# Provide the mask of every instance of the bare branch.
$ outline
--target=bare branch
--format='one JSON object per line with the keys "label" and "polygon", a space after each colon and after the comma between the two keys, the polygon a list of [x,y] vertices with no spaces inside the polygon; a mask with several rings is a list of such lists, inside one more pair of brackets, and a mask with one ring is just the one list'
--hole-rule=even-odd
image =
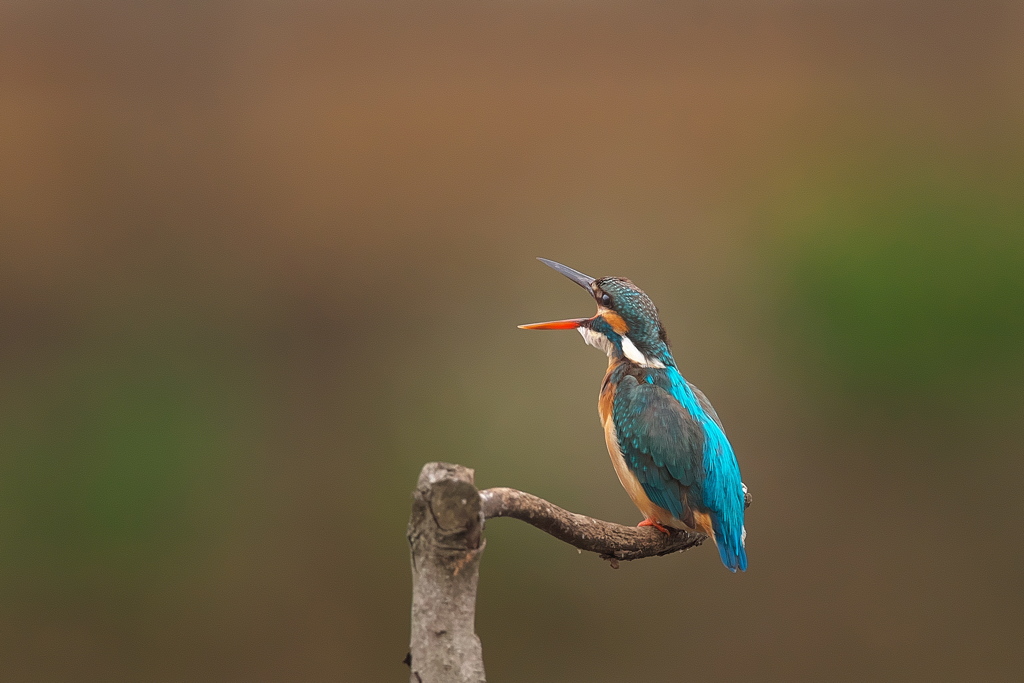
{"label": "bare branch", "polygon": [[702,543],[707,537],[701,533],[673,530],[669,535],[650,527],[631,527],[607,522],[567,511],[541,498],[510,488],[492,488],[480,492],[481,510],[485,519],[497,517],[510,517],[526,522],[579,549],[594,552],[609,560],[632,560],[678,552]]}

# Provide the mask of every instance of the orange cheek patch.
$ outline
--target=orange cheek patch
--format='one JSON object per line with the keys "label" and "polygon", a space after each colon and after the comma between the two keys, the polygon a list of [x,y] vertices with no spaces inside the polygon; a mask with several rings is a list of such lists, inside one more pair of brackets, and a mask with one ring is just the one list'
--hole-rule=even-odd
{"label": "orange cheek patch", "polygon": [[620,315],[613,311],[606,311],[601,315],[617,334],[624,335],[628,330],[628,326]]}

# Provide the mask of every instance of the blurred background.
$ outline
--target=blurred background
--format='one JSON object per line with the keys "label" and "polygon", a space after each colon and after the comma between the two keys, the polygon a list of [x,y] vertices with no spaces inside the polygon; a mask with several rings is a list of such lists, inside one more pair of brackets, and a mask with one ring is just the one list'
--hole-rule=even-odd
{"label": "blurred background", "polygon": [[710,395],[726,425],[755,501],[748,513],[750,571],[732,576],[709,547],[613,569],[515,520],[491,521],[481,575],[478,622],[490,681],[946,681],[1019,679],[1024,615],[1020,482],[1024,476],[1024,10],[1010,2],[87,2],[13,1],[0,5],[0,676],[2,681],[405,681],[410,583],[405,528],[420,465],[442,459],[476,468],[478,486],[515,486],[582,513],[629,524],[640,520],[610,468],[595,410],[605,359],[571,333],[523,333],[515,324],[592,314],[592,300],[533,257],[553,258],[590,274],[629,276],[657,301],[684,375]]}

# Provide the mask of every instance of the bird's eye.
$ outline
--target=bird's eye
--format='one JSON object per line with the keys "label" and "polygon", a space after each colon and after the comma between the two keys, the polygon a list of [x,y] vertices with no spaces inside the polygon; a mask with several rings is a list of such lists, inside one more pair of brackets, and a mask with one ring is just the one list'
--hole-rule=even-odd
{"label": "bird's eye", "polygon": [[608,293],[602,292],[599,298],[600,304],[605,307],[610,307],[611,303],[611,298]]}

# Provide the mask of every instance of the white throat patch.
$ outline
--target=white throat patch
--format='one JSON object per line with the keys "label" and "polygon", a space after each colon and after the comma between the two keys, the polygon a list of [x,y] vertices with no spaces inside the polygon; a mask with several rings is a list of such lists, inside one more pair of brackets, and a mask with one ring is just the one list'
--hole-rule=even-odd
{"label": "white throat patch", "polygon": [[614,347],[606,336],[590,329],[586,327],[578,327],[577,329],[587,344],[604,351],[607,355],[611,356],[614,351]]}

